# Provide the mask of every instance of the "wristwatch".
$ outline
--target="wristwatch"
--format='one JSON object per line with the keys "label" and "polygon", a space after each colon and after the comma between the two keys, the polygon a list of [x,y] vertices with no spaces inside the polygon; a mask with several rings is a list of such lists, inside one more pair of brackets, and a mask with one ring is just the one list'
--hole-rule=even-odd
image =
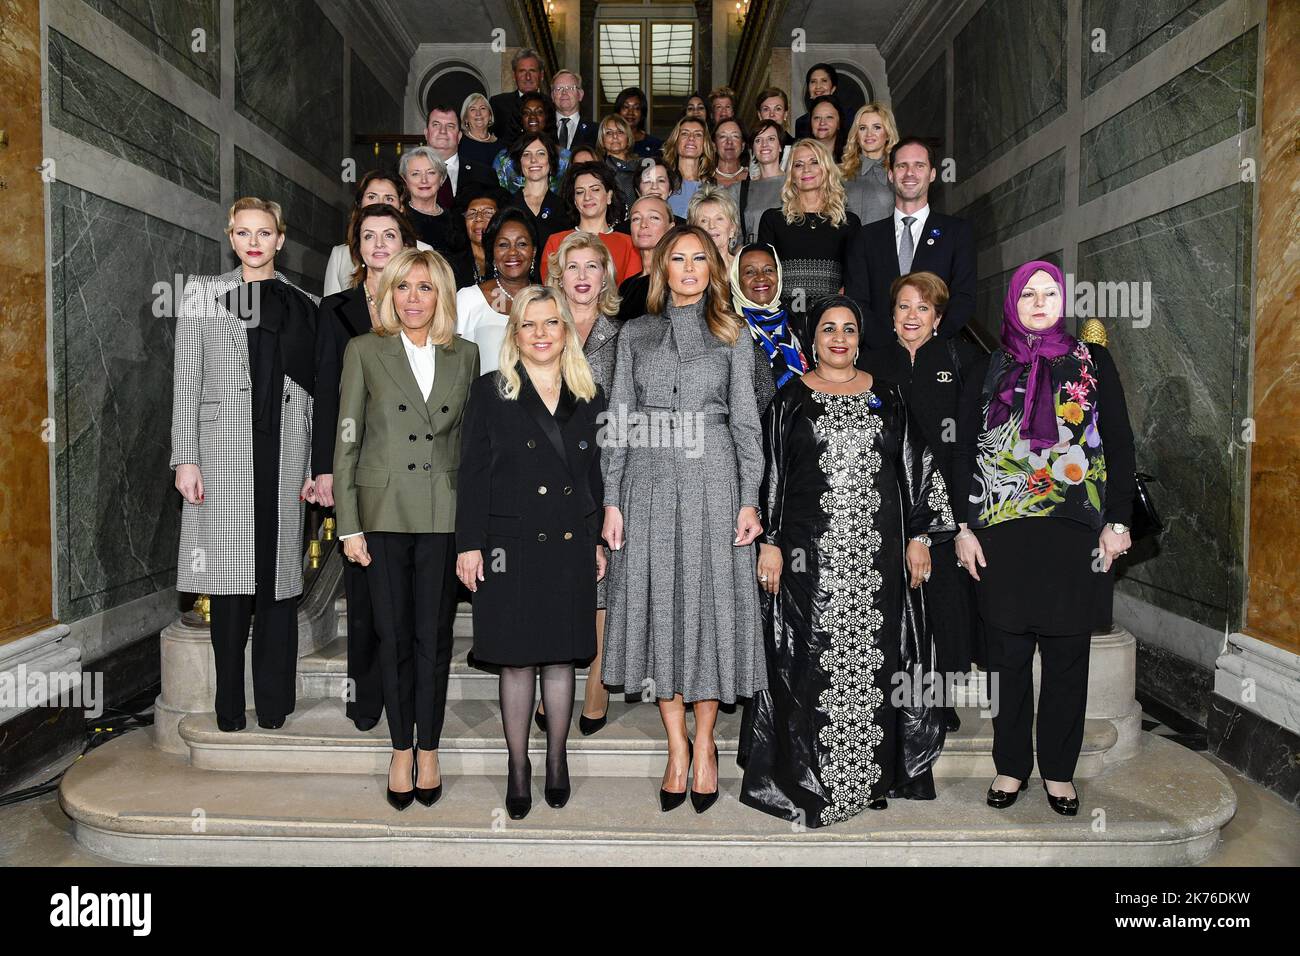
{"label": "wristwatch", "polygon": [[928,548],[932,547],[932,539],[927,535],[922,534],[911,538],[912,541],[920,542]]}
{"label": "wristwatch", "polygon": [[1130,529],[1127,525],[1118,522],[1114,522],[1109,524],[1110,529],[1115,533],[1121,535],[1128,533]]}

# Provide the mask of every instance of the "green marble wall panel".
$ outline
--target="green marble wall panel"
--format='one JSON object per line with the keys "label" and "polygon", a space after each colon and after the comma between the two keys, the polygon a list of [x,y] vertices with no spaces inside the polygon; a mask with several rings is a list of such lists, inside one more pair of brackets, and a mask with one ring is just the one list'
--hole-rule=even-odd
{"label": "green marble wall panel", "polygon": [[954,113],[954,143],[951,147],[959,180],[967,178],[1007,150],[1045,126],[1065,111],[1066,0],[988,0],[954,39]]}
{"label": "green marble wall panel", "polygon": [[1135,103],[1085,133],[1081,143],[1080,202],[1086,202],[1244,131],[1255,125],[1256,57],[1257,30],[1250,30]]}
{"label": "green marble wall panel", "polygon": [[[83,0],[86,4],[113,22],[139,42],[203,87],[214,96],[220,96],[220,0]],[[202,50],[195,50],[195,46],[201,41]],[[202,34],[196,38],[195,30],[201,30]]]}
{"label": "green marble wall panel", "polygon": [[357,54],[353,52],[351,56],[351,109],[352,125],[354,133],[401,133],[401,107],[382,85]]}
{"label": "green marble wall panel", "polygon": [[348,155],[344,140],[342,103],[346,92],[343,84],[344,40],[313,0],[279,0],[272,6],[258,0],[235,0],[235,78],[236,110],[332,177],[339,175],[343,158]]}
{"label": "green marble wall panel", "polygon": [[255,196],[281,204],[289,235],[297,241],[328,255],[333,246],[345,240],[346,218],[339,209],[248,153],[235,147],[235,196]]}
{"label": "green marble wall panel", "polygon": [[220,245],[211,239],[60,182],[51,184],[51,266],[57,563],[57,616],[66,623],[175,585],[180,503],[169,467],[174,328],[173,315],[155,316],[155,283],[173,284],[175,274],[220,272]]}
{"label": "green marble wall panel", "polygon": [[1153,303],[1148,326],[1139,328],[1127,319],[1106,319],[1111,348],[1119,368],[1136,437],[1138,466],[1160,479],[1152,490],[1168,530],[1158,541],[1136,544],[1124,569],[1121,588],[1139,598],[1213,628],[1233,627],[1240,598],[1240,569],[1243,563],[1241,502],[1245,492],[1241,441],[1246,398],[1251,260],[1251,190],[1245,184],[1225,188],[1079,244],[1078,281],[1150,282]]}
{"label": "green marble wall panel", "polygon": [[1222,4],[1222,0],[1083,0],[1082,62],[1082,91],[1086,97]]}
{"label": "green marble wall panel", "polygon": [[1060,150],[989,191],[961,210],[958,215],[970,221],[974,229],[977,250],[982,250],[997,245],[1008,238],[1061,215],[1064,190],[1064,150]]}
{"label": "green marble wall panel", "polygon": [[50,123],[61,130],[169,180],[208,200],[219,200],[219,135],[52,28],[48,33],[48,102]]}

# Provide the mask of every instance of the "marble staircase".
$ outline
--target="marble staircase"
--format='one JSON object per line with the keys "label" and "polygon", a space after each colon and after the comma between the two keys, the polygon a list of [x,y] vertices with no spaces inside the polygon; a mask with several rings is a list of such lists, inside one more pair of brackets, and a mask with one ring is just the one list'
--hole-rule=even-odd
{"label": "marble staircase", "polygon": [[60,797],[81,845],[108,858],[138,863],[471,864],[927,864],[1170,865],[1196,863],[1211,854],[1236,805],[1230,785],[1213,764],[1174,743],[1142,732],[1134,694],[1134,641],[1123,631],[1094,636],[1088,717],[1077,779],[1084,809],[1073,820],[1052,814],[1036,781],[1011,810],[998,812],[984,805],[983,793],[993,774],[991,723],[978,707],[980,685],[970,685],[960,731],[950,736],[936,768],[937,801],[892,801],[887,812],[866,812],[833,828],[809,829],[745,808],[737,799],[740,772],[734,761],[740,710],[720,713],[717,733],[723,796],[707,814],[695,815],[688,804],[664,815],[655,798],[667,753],[656,708],[635,698],[613,698],[608,726],[589,738],[570,732],[573,797],[564,810],[552,810],[540,798],[544,736],[533,727],[534,809],[524,821],[510,821],[504,811],[506,754],[493,675],[469,667],[465,659],[471,640],[468,607],[460,608],[440,762],[446,790],[438,805],[395,813],[384,800],[389,749],[385,723],[361,733],[344,717],[342,695],[346,671],[344,607],[335,583],[312,607],[304,601],[297,710],[278,731],[260,730],[250,712],[247,731],[219,733],[212,712],[211,656],[205,629],[179,620],[162,635],[163,684],[153,734],[131,733],[91,752],[66,774]]}

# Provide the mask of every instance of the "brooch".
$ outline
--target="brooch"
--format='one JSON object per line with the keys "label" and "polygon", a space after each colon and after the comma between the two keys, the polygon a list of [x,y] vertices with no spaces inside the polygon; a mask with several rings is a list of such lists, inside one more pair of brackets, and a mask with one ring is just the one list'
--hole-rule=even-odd
{"label": "brooch", "polygon": [[581,440],[578,444],[578,448],[581,450],[586,450],[588,447],[588,442],[585,440]]}
{"label": "brooch", "polygon": [[941,383],[949,383],[953,381],[953,374],[946,370],[941,370],[936,373],[936,380]]}
{"label": "brooch", "polygon": [[870,409],[879,409],[883,404],[880,398],[872,392],[868,392],[867,404]]}

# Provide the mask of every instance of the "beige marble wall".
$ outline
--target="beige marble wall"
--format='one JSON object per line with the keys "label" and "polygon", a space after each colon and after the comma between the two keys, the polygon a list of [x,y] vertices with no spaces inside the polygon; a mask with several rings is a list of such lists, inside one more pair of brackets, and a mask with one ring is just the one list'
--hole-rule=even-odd
{"label": "beige marble wall", "polygon": [[4,302],[0,333],[0,499],[0,580],[8,583],[0,589],[0,644],[49,625],[52,619],[51,549],[48,433],[43,427],[48,415],[46,365],[46,297],[42,162],[41,92],[41,41],[39,0],[0,0],[0,149],[0,205],[4,210],[7,238],[0,246],[0,302]]}
{"label": "beige marble wall", "polygon": [[1247,623],[1245,633],[1280,647],[1300,652],[1300,564],[1296,561],[1300,540],[1300,512],[1294,497],[1300,482],[1300,293],[1300,99],[1300,5],[1292,0],[1272,0],[1268,3],[1261,120],[1255,303],[1254,398],[1255,441],[1251,453]]}

